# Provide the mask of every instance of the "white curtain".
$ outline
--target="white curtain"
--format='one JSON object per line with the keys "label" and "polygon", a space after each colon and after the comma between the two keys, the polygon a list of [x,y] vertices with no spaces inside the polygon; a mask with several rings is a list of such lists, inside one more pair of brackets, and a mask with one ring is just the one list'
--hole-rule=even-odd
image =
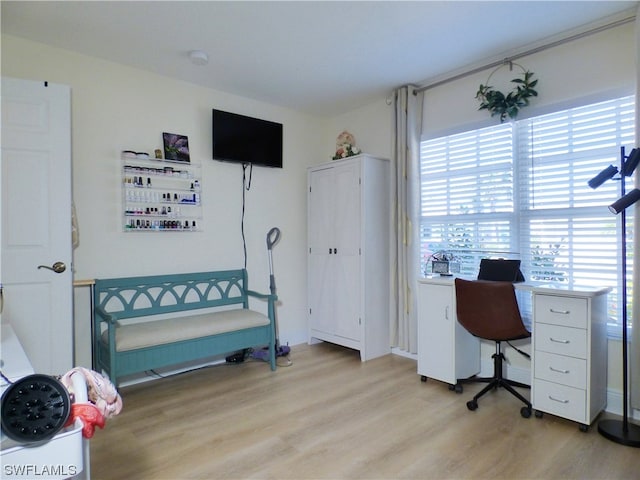
{"label": "white curtain", "polygon": [[404,86],[394,92],[395,121],[392,142],[392,159],[394,203],[393,208],[391,248],[392,253],[391,342],[393,346],[410,353],[417,353],[417,304],[416,291],[419,272],[419,233],[420,181],[419,156],[423,93],[416,93],[416,88],[412,86]]}
{"label": "white curtain", "polygon": [[[634,258],[633,272],[632,305],[632,329],[630,346],[629,367],[631,407],[640,410],[640,243],[638,240],[640,237],[640,202],[635,204],[634,219],[634,240],[633,252]],[[638,17],[640,16],[640,6],[637,11],[635,24],[636,46],[636,136],[636,147],[640,142],[640,113],[637,105],[640,98],[640,21]],[[636,169],[635,178],[635,186],[640,188],[640,175]]]}

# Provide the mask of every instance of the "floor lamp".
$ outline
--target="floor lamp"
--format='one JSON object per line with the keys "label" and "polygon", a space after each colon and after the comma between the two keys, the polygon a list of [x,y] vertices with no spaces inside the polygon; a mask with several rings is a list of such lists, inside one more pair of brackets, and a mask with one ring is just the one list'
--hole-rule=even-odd
{"label": "floor lamp", "polygon": [[[601,420],[598,425],[598,430],[601,435],[610,440],[623,445],[635,447],[640,447],[640,426],[629,422],[628,413],[628,353],[627,330],[627,294],[626,241],[626,209],[640,200],[640,190],[636,188],[625,194],[625,177],[630,177],[640,161],[640,149],[634,148],[627,157],[623,146],[621,150],[620,171],[613,164],[606,168],[587,183],[592,188],[596,188],[619,173],[620,189],[620,198],[608,207],[613,214],[620,214],[621,232],[621,257],[622,290],[619,302],[622,304],[622,353],[623,387],[623,420],[613,419]],[[636,328],[640,328],[639,324]]]}

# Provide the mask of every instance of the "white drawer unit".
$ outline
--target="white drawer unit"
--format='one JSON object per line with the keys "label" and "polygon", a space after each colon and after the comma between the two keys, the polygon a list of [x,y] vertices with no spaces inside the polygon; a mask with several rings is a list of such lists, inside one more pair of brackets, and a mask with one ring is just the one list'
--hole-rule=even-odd
{"label": "white drawer unit", "polygon": [[549,287],[533,289],[534,323],[532,341],[532,401],[536,417],[541,418],[544,412],[562,417],[579,423],[581,431],[586,431],[596,417],[606,406],[607,365],[606,308],[608,289],[577,289],[552,291]]}
{"label": "white drawer unit", "polygon": [[586,431],[588,427],[584,422],[587,413],[586,406],[586,390],[582,388],[575,388],[552,382],[536,379],[535,388],[532,397],[532,402],[536,411],[537,417],[541,416],[538,412],[547,412],[581,423],[581,429]]}
{"label": "white drawer unit", "polygon": [[536,296],[537,308],[536,312],[538,322],[554,325],[561,325],[569,327],[582,328],[586,328],[588,321],[588,300],[584,298],[580,298],[550,295],[545,294]]}
{"label": "white drawer unit", "polygon": [[535,378],[552,382],[557,384],[570,386],[575,388],[586,389],[586,359],[575,358],[539,351],[536,354],[536,363],[533,365]]}
{"label": "white drawer unit", "polygon": [[563,356],[574,357],[585,359],[587,356],[587,330],[586,325],[582,328],[572,328],[537,322],[533,333],[538,351],[558,354]]}

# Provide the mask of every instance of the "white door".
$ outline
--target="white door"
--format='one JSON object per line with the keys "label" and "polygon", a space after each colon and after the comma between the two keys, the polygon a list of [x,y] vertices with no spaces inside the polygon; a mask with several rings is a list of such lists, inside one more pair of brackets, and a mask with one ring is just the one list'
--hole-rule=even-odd
{"label": "white door", "polygon": [[334,214],[333,212],[335,237],[333,262],[335,315],[337,320],[337,335],[357,341],[361,340],[360,254],[361,210],[360,162],[352,162],[335,168],[333,195],[336,200]]}
{"label": "white door", "polygon": [[309,257],[309,277],[308,294],[310,313],[310,327],[316,330],[331,334],[335,333],[336,320],[333,313],[334,307],[334,300],[333,296],[334,282],[333,268],[334,220],[333,216],[335,200],[333,193],[333,168],[327,168],[311,172],[309,180],[309,227],[308,231]]}
{"label": "white door", "polygon": [[1,277],[3,288],[3,301],[2,323],[11,323],[36,373],[63,374],[73,366],[72,270],[71,217],[70,89],[66,86],[6,78],[2,78],[1,101],[2,106],[1,185]]}

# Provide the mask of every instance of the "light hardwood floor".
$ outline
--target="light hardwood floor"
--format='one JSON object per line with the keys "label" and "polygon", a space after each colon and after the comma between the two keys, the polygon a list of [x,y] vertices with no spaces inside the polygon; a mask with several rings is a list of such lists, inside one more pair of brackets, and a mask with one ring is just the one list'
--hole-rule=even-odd
{"label": "light hardwood floor", "polygon": [[291,356],[293,364],[271,373],[266,363],[251,361],[236,365],[220,365],[121,389],[125,407],[120,415],[108,421],[104,430],[97,430],[90,444],[92,479],[484,479],[640,479],[640,450],[611,442],[598,434],[595,426],[583,434],[575,423],[551,416],[521,418],[519,401],[502,390],[481,398],[476,412],[467,411],[466,402],[484,384],[468,384],[461,396],[450,391],[445,384],[432,380],[421,383],[414,360],[392,355],[361,363],[357,352],[325,343],[293,347]]}

